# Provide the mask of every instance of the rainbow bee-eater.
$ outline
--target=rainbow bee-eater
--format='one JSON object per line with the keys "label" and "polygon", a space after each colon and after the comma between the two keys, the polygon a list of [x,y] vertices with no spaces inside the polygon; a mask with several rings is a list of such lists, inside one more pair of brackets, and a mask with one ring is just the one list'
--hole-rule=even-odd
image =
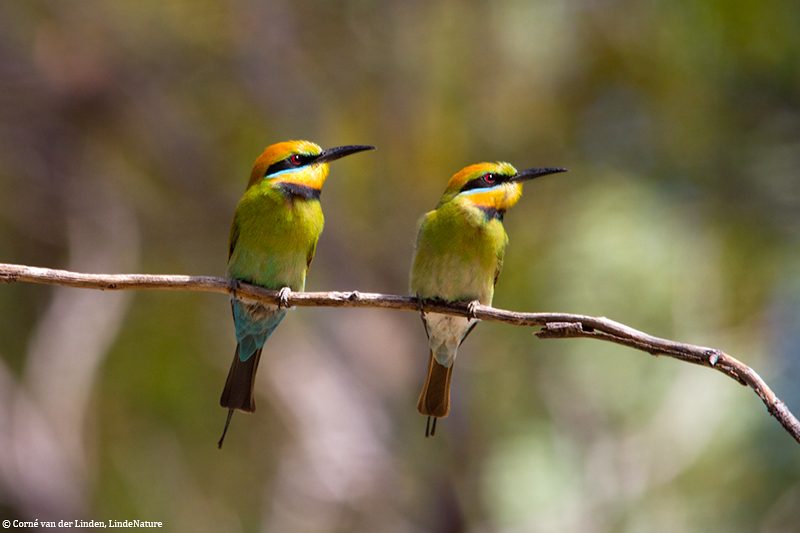
{"label": "rainbow bee-eater", "polygon": [[[523,182],[544,175],[567,171],[562,168],[536,168],[518,171],[507,162],[477,164],[466,167],[452,177],[435,210],[427,213],[421,219],[410,278],[411,293],[422,299],[437,299],[447,302],[469,302],[471,308],[478,304],[491,305],[495,286],[502,267],[504,252],[508,239],[503,224],[504,214],[521,198]],[[426,436],[435,434],[436,418],[448,416],[450,408],[450,383],[458,348],[477,322],[476,318],[459,317],[435,313],[425,313],[423,308],[422,318],[429,341],[430,355],[425,383],[418,401],[417,410],[428,417]]]}
{"label": "rainbow bee-eater", "polygon": [[255,161],[246,190],[235,211],[230,234],[227,274],[234,284],[241,282],[281,291],[280,303],[276,305],[243,298],[234,293],[231,298],[237,345],[232,363],[220,401],[222,407],[229,409],[224,431],[219,443],[221,447],[234,410],[255,411],[254,380],[264,344],[286,314],[286,297],[290,291],[303,291],[307,274],[324,222],[320,201],[320,193],[329,171],[328,163],[345,156],[374,148],[374,146],[345,146],[323,150],[316,144],[306,141],[288,141],[269,146]]}

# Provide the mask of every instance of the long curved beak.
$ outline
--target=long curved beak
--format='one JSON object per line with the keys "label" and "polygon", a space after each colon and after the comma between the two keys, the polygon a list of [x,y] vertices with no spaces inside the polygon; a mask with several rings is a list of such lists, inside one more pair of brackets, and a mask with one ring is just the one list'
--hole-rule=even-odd
{"label": "long curved beak", "polygon": [[530,180],[541,176],[568,171],[566,168],[552,167],[546,167],[542,168],[532,168],[519,171],[508,181],[517,183]]}
{"label": "long curved beak", "polygon": [[368,145],[350,145],[346,146],[343,146],[327,149],[321,152],[314,161],[314,163],[327,163],[352,154],[367,150],[373,150],[377,147]]}

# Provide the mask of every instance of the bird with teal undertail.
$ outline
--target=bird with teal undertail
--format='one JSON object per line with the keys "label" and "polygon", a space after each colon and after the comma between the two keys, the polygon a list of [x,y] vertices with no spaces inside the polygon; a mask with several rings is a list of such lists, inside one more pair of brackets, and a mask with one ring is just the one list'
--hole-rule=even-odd
{"label": "bird with teal undertail", "polygon": [[[429,299],[447,302],[467,302],[471,308],[478,304],[491,306],[495,286],[502,267],[504,253],[508,238],[503,225],[503,218],[507,210],[516,204],[522,193],[522,183],[537,177],[567,171],[563,168],[535,168],[519,171],[507,162],[477,164],[466,167],[452,177],[435,210],[429,212],[421,218],[410,277],[411,293],[423,300]],[[450,409],[450,384],[458,348],[477,323],[478,318],[453,316],[437,313],[425,313],[422,305],[422,318],[429,343],[430,353],[426,378],[417,406],[419,413],[427,416],[426,437],[435,434],[437,418],[448,416]]]}
{"label": "bird with teal undertail", "polygon": [[[219,404],[229,410],[222,436],[218,444],[221,448],[234,411],[255,412],[254,389],[255,376],[264,345],[286,314],[286,300],[291,291],[303,291],[307,274],[324,222],[320,201],[320,193],[329,171],[329,163],[339,158],[376,147],[360,145],[344,146],[323,150],[317,144],[306,141],[288,141],[269,146],[255,161],[246,190],[235,211],[229,241],[227,275],[234,285],[231,301],[237,345],[231,366]],[[277,305],[244,298],[236,294],[235,285],[240,282],[280,291],[280,300]]]}

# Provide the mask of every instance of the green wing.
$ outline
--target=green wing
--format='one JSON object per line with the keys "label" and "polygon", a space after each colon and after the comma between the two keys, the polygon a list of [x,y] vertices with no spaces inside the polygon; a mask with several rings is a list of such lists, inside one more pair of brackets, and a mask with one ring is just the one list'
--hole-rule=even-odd
{"label": "green wing", "polygon": [[504,256],[504,248],[501,248],[497,255],[497,264],[493,282],[494,286],[496,286],[500,273],[502,269]]}
{"label": "green wing", "polygon": [[307,256],[307,268],[311,266],[309,265],[311,264],[315,254],[316,244],[316,242],[314,242],[309,249]]}

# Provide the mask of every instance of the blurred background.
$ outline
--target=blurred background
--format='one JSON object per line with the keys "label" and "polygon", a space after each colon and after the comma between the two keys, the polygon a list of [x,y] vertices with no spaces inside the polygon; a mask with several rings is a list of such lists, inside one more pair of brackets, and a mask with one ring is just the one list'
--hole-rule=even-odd
{"label": "blurred background", "polygon": [[[267,144],[305,138],[325,147],[373,143],[379,149],[334,163],[322,198],[326,223],[306,289],[406,293],[417,219],[435,206],[450,176],[472,162],[506,160],[518,167],[565,166],[572,171],[526,184],[523,200],[505,218],[510,241],[493,305],[519,311],[558,311],[606,316],[655,335],[722,349],[756,369],[796,415],[800,410],[800,7],[790,0],[568,0],[384,0],[33,1],[0,3],[0,261],[97,273],[224,275],[230,222],[253,162]],[[258,374],[256,414],[236,414],[222,451],[215,447],[227,413],[217,405],[235,346],[228,299],[220,294],[166,291],[112,293],[19,283],[0,287],[0,519],[156,520],[168,531],[217,532],[791,532],[800,525],[800,448],[768,413],[756,395],[718,372],[590,340],[537,340],[529,329],[490,323],[480,325],[458,353],[451,416],[441,421],[434,439],[424,439],[425,419],[414,410],[428,358],[424,330],[415,312],[297,308],[270,339]]]}

